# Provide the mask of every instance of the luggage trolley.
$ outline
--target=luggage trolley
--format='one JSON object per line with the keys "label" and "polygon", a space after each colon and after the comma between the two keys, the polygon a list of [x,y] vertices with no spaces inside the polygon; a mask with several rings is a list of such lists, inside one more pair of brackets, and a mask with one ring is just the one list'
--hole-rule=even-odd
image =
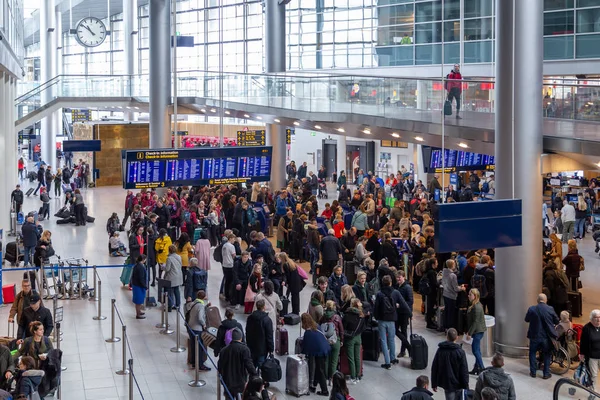
{"label": "luggage trolley", "polygon": [[57,259],[56,263],[51,261],[54,256],[49,260],[44,262],[42,268],[44,274],[40,274],[41,278],[41,282],[40,293],[43,299],[51,299],[56,295],[58,299],[62,298],[60,291],[61,284],[59,271],[58,266],[62,266],[60,259],[60,257],[56,257]]}
{"label": "luggage trolley", "polygon": [[83,299],[88,296],[90,290],[87,281],[87,268],[80,268],[84,265],[87,267],[87,260],[83,259],[69,259],[64,261],[68,268],[64,270],[63,276],[66,287],[68,281],[68,289],[63,290],[63,294],[68,291],[68,299]]}

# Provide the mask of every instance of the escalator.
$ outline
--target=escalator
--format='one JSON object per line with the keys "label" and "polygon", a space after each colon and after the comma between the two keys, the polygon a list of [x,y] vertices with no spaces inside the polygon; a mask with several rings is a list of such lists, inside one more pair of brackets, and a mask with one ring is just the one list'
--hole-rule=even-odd
{"label": "escalator", "polygon": [[553,400],[600,400],[600,394],[596,392],[591,388],[587,388],[581,385],[572,379],[562,378],[557,381],[554,387],[553,396]]}

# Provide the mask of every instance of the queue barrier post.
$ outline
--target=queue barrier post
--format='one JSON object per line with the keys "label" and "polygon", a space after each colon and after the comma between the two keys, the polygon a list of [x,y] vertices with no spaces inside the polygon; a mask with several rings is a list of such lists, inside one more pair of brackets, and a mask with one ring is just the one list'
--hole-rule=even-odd
{"label": "queue barrier post", "polygon": [[206,385],[205,381],[200,379],[199,367],[200,365],[199,347],[201,344],[199,343],[200,337],[199,335],[194,335],[195,345],[194,359],[195,367],[195,376],[194,380],[190,381],[187,386],[194,387],[202,387]]}
{"label": "queue barrier post", "polygon": [[180,319],[179,311],[176,315],[176,346],[170,349],[171,352],[176,353],[180,353],[186,351],[186,348],[181,345],[181,340],[180,333],[181,335],[180,328]]}
{"label": "queue barrier post", "polygon": [[[98,299],[97,311],[97,315],[93,317],[93,320],[101,321],[106,319],[106,317],[102,315],[102,297],[101,292],[102,282],[101,280],[97,280],[97,288],[95,288],[95,291],[98,295],[99,301]],[[114,306],[113,308],[113,313],[114,311]]]}
{"label": "queue barrier post", "polygon": [[100,301],[99,294],[98,281],[100,281],[96,278],[98,278],[96,265],[94,265],[93,268],[93,280],[94,296],[89,299],[89,301],[96,301],[96,302]]}
{"label": "queue barrier post", "polygon": [[115,336],[115,326],[116,322],[115,317],[116,311],[116,307],[115,302],[116,304],[116,299],[112,298],[114,299],[111,299],[111,338],[105,340],[106,342],[113,343],[120,342],[121,338]]}
{"label": "queue barrier post", "polygon": [[167,326],[165,322],[165,318],[167,305],[167,293],[163,293],[162,298],[161,320],[161,323],[155,325],[156,328],[163,329],[167,328]]}
{"label": "queue barrier post", "polygon": [[134,398],[134,382],[133,363],[133,359],[129,359],[128,361],[130,374],[129,375],[129,385],[128,390],[129,388],[129,394],[128,398],[129,400],[133,400]]}
{"label": "queue barrier post", "polygon": [[122,325],[122,334],[123,338],[122,343],[122,369],[116,372],[117,375],[125,375],[130,374],[130,372],[127,368],[127,340],[126,325]]}
{"label": "queue barrier post", "polygon": [[168,300],[167,293],[164,293],[163,300],[164,307],[163,310],[165,327],[158,333],[165,335],[170,335],[174,333],[174,331],[170,328],[168,320],[168,308],[169,308],[168,304]]}

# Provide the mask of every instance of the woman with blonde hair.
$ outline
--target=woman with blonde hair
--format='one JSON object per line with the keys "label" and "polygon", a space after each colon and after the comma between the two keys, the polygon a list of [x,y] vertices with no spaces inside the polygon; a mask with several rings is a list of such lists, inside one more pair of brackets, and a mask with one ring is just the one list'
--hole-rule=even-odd
{"label": "woman with blonde hair", "polygon": [[352,383],[357,383],[362,376],[361,371],[361,356],[360,358],[362,342],[361,335],[365,327],[365,320],[361,301],[356,297],[351,300],[351,305],[344,314],[342,322],[343,323],[344,333],[343,346],[347,355],[350,372],[350,379]]}
{"label": "woman with blonde hair", "polygon": [[281,265],[286,276],[286,281],[281,285],[287,285],[290,294],[292,307],[292,313],[300,315],[300,293],[306,284],[299,273],[297,264],[291,260],[285,252],[281,252],[276,255],[281,261]]}
{"label": "woman with blonde hair", "polygon": [[352,286],[351,286],[347,284],[342,286],[341,290],[340,305],[340,312],[343,313],[351,306],[351,303],[352,299],[356,297]]}
{"label": "woman with blonde hair", "polygon": [[554,259],[557,266],[562,266],[563,252],[561,239],[559,239],[556,233],[552,233],[550,236],[551,244],[552,242],[552,247],[550,256]]}
{"label": "woman with blonde hair", "polygon": [[480,301],[480,291],[474,288],[469,291],[468,297],[470,305],[467,311],[467,321],[468,331],[466,335],[467,339],[472,338],[472,348],[473,354],[476,360],[473,370],[469,371],[471,375],[479,375],[480,372],[484,370],[484,366],[481,353],[481,348],[480,344],[484,333],[486,331],[485,318],[483,307]]}
{"label": "woman with blonde hair", "polygon": [[588,215],[588,207],[583,195],[579,193],[577,204],[575,208],[575,216],[576,218],[574,230],[574,239],[583,239],[585,236],[585,222]]}
{"label": "woman with blonde hair", "polygon": [[322,290],[317,289],[311,293],[310,301],[308,307],[307,312],[313,319],[317,324],[320,322],[324,314],[324,308],[325,302]]}
{"label": "woman with blonde hair", "polygon": [[325,303],[325,311],[320,323],[320,329],[327,339],[330,345],[331,351],[326,362],[325,368],[328,381],[331,381],[333,375],[337,370],[341,347],[343,342],[344,332],[343,323],[341,318],[337,312],[337,306],[335,302],[330,300]]}
{"label": "woman with blonde hair", "polygon": [[565,271],[570,283],[570,291],[574,292],[578,291],[580,272],[584,267],[584,263],[583,258],[579,255],[576,240],[570,239],[568,242],[568,253],[561,262],[565,265]]}

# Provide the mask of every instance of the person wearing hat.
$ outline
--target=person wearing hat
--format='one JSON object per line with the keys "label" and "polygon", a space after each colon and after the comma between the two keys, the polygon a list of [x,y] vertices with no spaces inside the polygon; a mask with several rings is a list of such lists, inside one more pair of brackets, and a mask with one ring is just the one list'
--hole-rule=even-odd
{"label": "person wearing hat", "polygon": [[29,307],[25,308],[19,322],[19,331],[23,333],[18,339],[23,339],[32,335],[29,329],[30,323],[34,321],[38,321],[42,323],[44,327],[44,331],[45,335],[50,336],[54,326],[51,312],[42,304],[39,294],[33,293],[30,299],[30,303]]}
{"label": "person wearing hat", "polygon": [[21,210],[22,205],[24,200],[24,195],[21,189],[19,184],[16,184],[16,189],[12,191],[11,196],[11,201],[14,205],[14,212],[18,214]]}
{"label": "person wearing hat", "polygon": [[237,399],[237,395],[243,393],[248,377],[257,375],[257,371],[254,367],[250,350],[242,341],[243,335],[239,328],[234,328],[232,332],[232,342],[219,352],[218,371],[221,375],[225,384],[233,397]]}

